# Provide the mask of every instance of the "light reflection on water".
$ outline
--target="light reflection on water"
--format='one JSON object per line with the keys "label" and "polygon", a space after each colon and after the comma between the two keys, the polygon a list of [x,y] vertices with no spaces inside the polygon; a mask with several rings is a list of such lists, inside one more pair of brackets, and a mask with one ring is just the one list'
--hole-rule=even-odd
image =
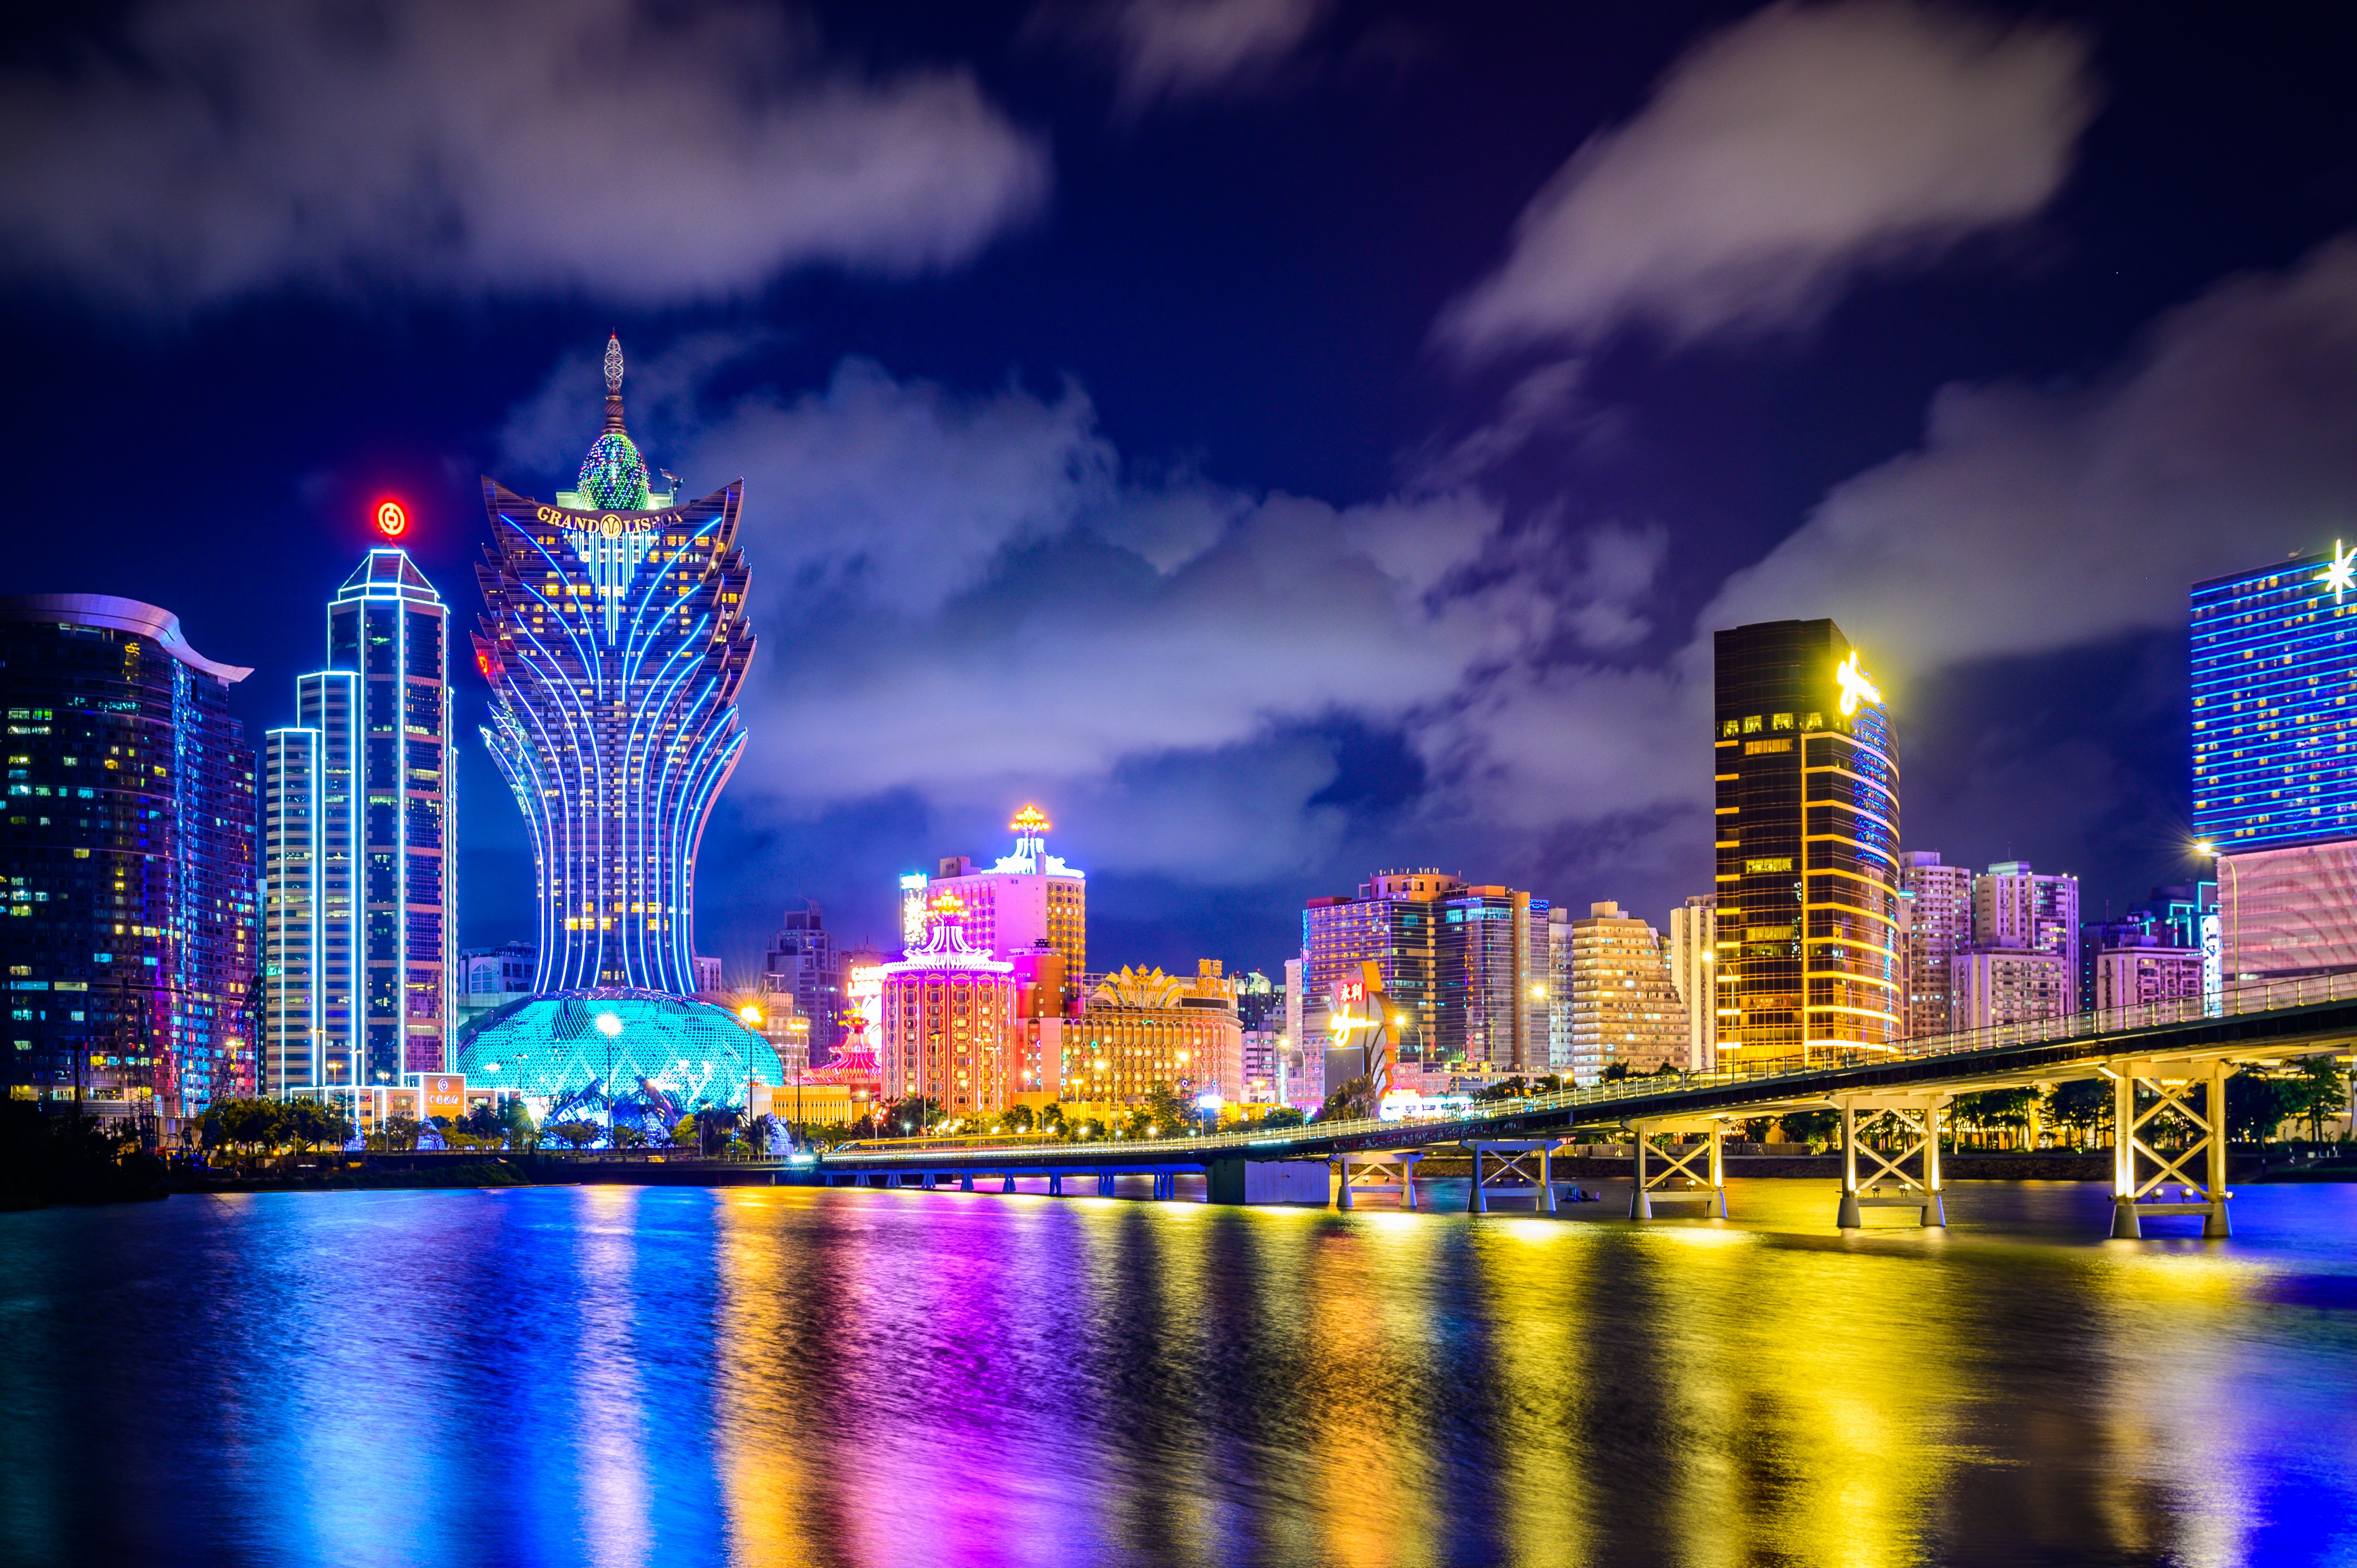
{"label": "light reflection on water", "polygon": [[2101,1242],[2108,1199],[2087,1186],[1961,1186],[1944,1236],[1876,1216],[1861,1237],[1835,1232],[1830,1183],[1736,1183],[1737,1221],[1624,1225],[1621,1192],[1569,1218],[1308,1211],[916,1192],[566,1188],[494,1192],[263,1195],[0,1217],[0,1559],[18,1562],[581,1563],[1606,1563],[1622,1564],[2348,1561],[2354,1555],[2357,1187],[2254,1187],[2237,1197],[2235,1241]]}

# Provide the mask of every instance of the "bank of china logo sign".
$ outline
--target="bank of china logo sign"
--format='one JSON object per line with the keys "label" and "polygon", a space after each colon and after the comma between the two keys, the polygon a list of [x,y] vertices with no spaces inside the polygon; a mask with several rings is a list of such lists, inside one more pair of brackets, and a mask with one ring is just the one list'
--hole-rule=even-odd
{"label": "bank of china logo sign", "polygon": [[1861,700],[1878,705],[1883,701],[1881,690],[1860,667],[1857,652],[1853,649],[1845,662],[1836,666],[1835,680],[1841,690],[1840,711],[1846,716],[1854,714]]}
{"label": "bank of china logo sign", "polygon": [[2331,589],[2337,604],[2341,602],[2344,593],[2357,587],[2357,546],[2351,546],[2344,552],[2341,541],[2336,540],[2333,558],[2316,582],[2319,587]]}

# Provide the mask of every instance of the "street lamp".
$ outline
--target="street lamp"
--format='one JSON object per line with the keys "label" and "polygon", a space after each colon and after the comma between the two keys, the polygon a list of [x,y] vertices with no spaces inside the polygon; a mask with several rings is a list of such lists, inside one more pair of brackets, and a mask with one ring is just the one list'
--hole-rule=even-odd
{"label": "street lamp", "polygon": [[607,1012],[597,1015],[596,1027],[606,1037],[607,1070],[603,1084],[608,1113],[608,1150],[612,1151],[614,1128],[612,1079],[615,1043],[624,1028],[623,1021],[616,1013]]}

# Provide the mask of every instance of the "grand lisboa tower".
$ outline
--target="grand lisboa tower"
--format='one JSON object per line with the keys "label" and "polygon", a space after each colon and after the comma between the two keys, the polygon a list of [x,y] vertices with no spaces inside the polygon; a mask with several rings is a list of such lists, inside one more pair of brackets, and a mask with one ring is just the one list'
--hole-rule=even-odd
{"label": "grand lisboa tower", "polygon": [[694,1001],[693,914],[695,857],[706,820],[746,742],[734,703],[755,645],[744,610],[748,572],[736,542],[742,483],[682,504],[674,486],[659,491],[623,423],[621,346],[608,339],[604,428],[590,446],[574,489],[556,491],[551,505],[482,480],[492,540],[477,572],[487,609],[473,642],[479,669],[495,693],[483,739],[511,789],[533,843],[540,936],[534,995],[485,1016],[461,1042],[461,1068],[472,1082],[517,1087],[557,1114],[639,1110],[651,1119],[708,1102],[742,1103],[747,1079],[780,1080],[775,1050],[725,1009]]}

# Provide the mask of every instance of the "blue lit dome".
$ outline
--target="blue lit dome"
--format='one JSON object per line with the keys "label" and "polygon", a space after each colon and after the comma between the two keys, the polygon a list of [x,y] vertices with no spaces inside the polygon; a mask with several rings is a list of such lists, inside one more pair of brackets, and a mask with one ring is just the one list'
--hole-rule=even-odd
{"label": "blue lit dome", "polygon": [[[520,1090],[538,1116],[588,1095],[602,1103],[606,1096],[691,1111],[700,1104],[742,1108],[748,1080],[782,1083],[782,1067],[772,1047],[723,1008],[663,993],[613,988],[525,998],[488,1015],[460,1035],[457,1068],[473,1085]],[[598,1023],[605,1015],[619,1019],[620,1028],[610,1035]]]}
{"label": "blue lit dome", "polygon": [[619,430],[608,430],[594,441],[580,469],[577,490],[597,510],[641,510],[648,509],[650,491],[649,469],[630,436]]}

